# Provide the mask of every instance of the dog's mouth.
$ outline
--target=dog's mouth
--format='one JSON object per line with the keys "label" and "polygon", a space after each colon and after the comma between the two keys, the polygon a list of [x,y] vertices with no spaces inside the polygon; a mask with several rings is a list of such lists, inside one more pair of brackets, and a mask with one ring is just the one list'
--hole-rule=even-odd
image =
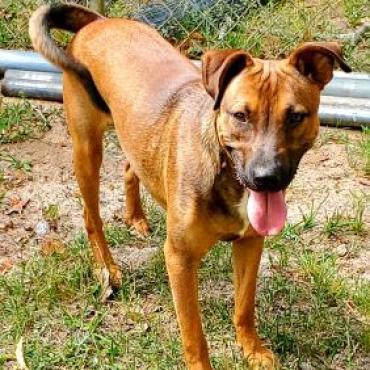
{"label": "dog's mouth", "polygon": [[298,164],[292,163],[288,166],[283,166],[278,162],[271,166],[272,170],[267,166],[267,171],[262,166],[262,170],[256,172],[256,167],[261,169],[261,165],[252,162],[248,166],[237,157],[232,155],[236,177],[240,183],[249,193],[247,205],[247,215],[251,225],[260,236],[269,236],[276,235],[284,228],[287,218],[287,207],[285,199],[285,190],[292,180],[295,174]]}
{"label": "dog's mouth", "polygon": [[274,192],[266,191],[259,192],[248,188],[249,194],[247,208],[247,212],[249,221],[258,234],[262,236],[269,236],[278,234],[283,228],[286,222],[287,214],[287,210],[284,191],[282,190]]}
{"label": "dog's mouth", "polygon": [[242,185],[248,190],[247,214],[250,223],[257,233],[263,236],[269,236],[276,235],[284,228],[287,217],[287,207],[285,199],[285,190],[294,176],[284,177],[284,181],[280,181],[258,186],[255,182],[246,180],[247,178],[239,175],[238,178]]}

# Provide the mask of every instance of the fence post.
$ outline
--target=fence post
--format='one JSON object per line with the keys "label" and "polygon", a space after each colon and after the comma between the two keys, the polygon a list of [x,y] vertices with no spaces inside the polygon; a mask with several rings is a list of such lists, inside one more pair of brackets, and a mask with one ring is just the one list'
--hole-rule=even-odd
{"label": "fence post", "polygon": [[105,7],[104,0],[89,0],[89,8],[90,8],[95,11],[103,15],[105,14]]}

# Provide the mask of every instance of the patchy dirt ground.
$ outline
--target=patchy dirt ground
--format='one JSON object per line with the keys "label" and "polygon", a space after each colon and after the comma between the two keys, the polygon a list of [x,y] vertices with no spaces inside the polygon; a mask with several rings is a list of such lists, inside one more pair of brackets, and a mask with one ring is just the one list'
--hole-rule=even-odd
{"label": "patchy dirt ground", "polygon": [[[81,199],[72,168],[71,140],[68,135],[64,119],[60,118],[52,123],[52,129],[40,139],[26,141],[21,143],[2,145],[1,150],[10,154],[19,159],[31,161],[33,167],[30,173],[7,166],[4,171],[4,179],[7,189],[4,199],[0,207],[0,259],[6,260],[12,264],[16,261],[26,258],[34,248],[39,248],[37,241],[37,232],[45,223],[43,210],[51,205],[57,205],[59,209],[59,218],[54,226],[54,234],[64,242],[70,240],[83,225]],[[343,215],[353,216],[355,197],[369,195],[369,180],[363,177],[350,165],[348,151],[344,142],[338,138],[348,137],[349,142],[359,138],[360,132],[322,127],[320,139],[315,147],[304,157],[297,175],[287,194],[289,209],[289,222],[294,223],[302,221],[302,215],[314,210],[316,222],[323,223],[336,211]],[[101,175],[101,204],[102,216],[106,222],[120,221],[124,204],[123,185],[123,157],[113,132],[108,132],[105,141],[105,155]],[[323,245],[321,240],[316,247],[337,248],[338,253],[343,259],[343,273],[348,274],[359,274],[370,280],[370,272],[367,266],[370,256],[370,238],[365,234],[328,238]],[[131,264],[138,260],[138,256],[145,259],[152,255],[150,246],[140,251],[130,248],[130,253],[125,262]],[[365,207],[364,218],[365,224],[369,225],[370,219],[369,208]],[[314,241],[314,234],[306,242]]]}

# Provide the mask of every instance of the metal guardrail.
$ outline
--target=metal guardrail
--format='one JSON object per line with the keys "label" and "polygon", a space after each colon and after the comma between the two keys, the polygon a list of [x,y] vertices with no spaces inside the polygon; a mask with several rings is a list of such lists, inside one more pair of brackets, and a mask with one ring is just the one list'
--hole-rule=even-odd
{"label": "metal guardrail", "polygon": [[[62,80],[60,71],[59,71],[37,53],[31,53],[29,57],[26,52],[0,50],[0,70],[6,71],[2,85],[2,94],[9,96],[17,96],[35,98],[58,101],[62,101]],[[323,124],[338,126],[349,126],[353,127],[370,126],[370,75],[362,73],[358,73],[344,74],[340,72],[335,72],[332,82],[328,84],[325,90],[323,91],[319,113],[320,119]],[[193,62],[200,67],[200,61]]]}

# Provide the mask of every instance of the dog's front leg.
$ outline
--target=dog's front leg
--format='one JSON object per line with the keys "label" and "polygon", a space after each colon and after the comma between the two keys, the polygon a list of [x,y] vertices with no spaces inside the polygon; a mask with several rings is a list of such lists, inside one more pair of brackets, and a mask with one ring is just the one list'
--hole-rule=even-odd
{"label": "dog's front leg", "polygon": [[234,321],[237,337],[237,341],[242,347],[250,368],[255,369],[274,369],[278,367],[277,362],[272,352],[264,346],[257,334],[255,324],[255,305],[256,283],[257,277],[264,241],[263,237],[251,237],[233,242],[233,260],[234,276],[235,298],[235,312]]}
{"label": "dog's front leg", "polygon": [[193,255],[189,249],[184,245],[177,245],[182,242],[176,240],[176,244],[168,237],[166,241],[164,249],[167,269],[169,275],[170,283],[181,334],[185,357],[188,368],[192,370],[207,370],[211,369],[208,353],[207,344],[203,333],[198,302],[198,291],[197,270],[200,262],[200,258]]}

